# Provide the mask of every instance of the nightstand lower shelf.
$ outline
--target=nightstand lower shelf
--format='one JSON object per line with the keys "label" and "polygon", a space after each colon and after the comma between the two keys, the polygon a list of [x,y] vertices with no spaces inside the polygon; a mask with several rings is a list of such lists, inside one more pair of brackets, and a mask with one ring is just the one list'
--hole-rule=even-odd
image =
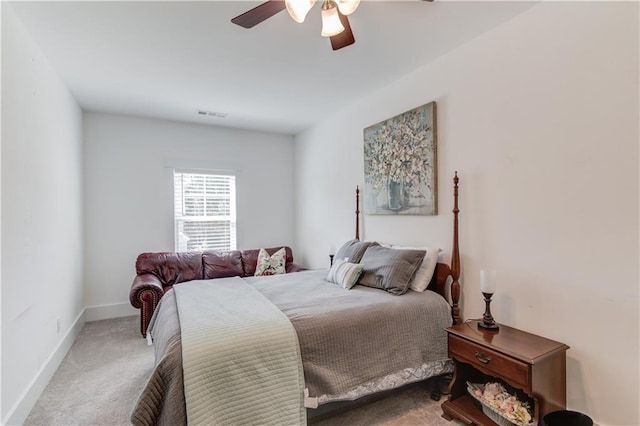
{"label": "nightstand lower shelf", "polygon": [[480,426],[496,426],[497,424],[487,416],[483,412],[474,399],[468,395],[464,395],[456,399],[444,402],[441,407],[443,411],[443,417],[448,420],[456,418],[468,424],[472,424]]}

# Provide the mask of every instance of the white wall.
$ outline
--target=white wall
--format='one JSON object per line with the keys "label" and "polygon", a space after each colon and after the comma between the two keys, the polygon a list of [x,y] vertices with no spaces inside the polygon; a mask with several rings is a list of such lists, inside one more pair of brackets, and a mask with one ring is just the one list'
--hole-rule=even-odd
{"label": "white wall", "polygon": [[[2,215],[2,424],[24,417],[64,355],[78,328],[84,306],[82,275],[83,256],[82,219],[82,114],[78,105],[33,41],[9,5],[2,2]],[[59,318],[60,330],[56,327]]]}
{"label": "white wall", "polygon": [[88,308],[87,319],[96,306],[116,305],[105,311],[107,316],[112,316],[115,308],[128,306],[129,291],[135,272],[135,259],[141,252],[174,251],[173,200],[173,167],[237,171],[237,199],[238,249],[294,244],[293,165],[293,138],[288,136],[97,113],[84,113],[85,153],[85,210],[86,232],[85,304]]}
{"label": "white wall", "polygon": [[357,183],[363,188],[363,128],[433,100],[437,101],[439,216],[428,217],[364,216],[363,238],[399,244],[437,245],[451,253],[452,181],[454,170],[460,170],[460,189],[463,308],[464,318],[478,318],[484,310],[479,288],[479,269],[496,268],[499,277],[498,290],[492,310],[498,321],[568,343],[568,408],[588,413],[594,420],[607,425],[639,425],[638,409],[638,319],[638,192],[638,3],[555,3],[545,2],[347,108],[295,137],[297,253],[310,267],[326,267],[330,246],[336,249],[353,234],[353,191]]}

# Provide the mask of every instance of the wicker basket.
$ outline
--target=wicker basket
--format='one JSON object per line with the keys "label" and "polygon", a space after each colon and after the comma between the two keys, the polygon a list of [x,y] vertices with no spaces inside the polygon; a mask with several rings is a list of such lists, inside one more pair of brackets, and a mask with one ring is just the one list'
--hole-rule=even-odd
{"label": "wicker basket", "polygon": [[497,412],[492,409],[488,406],[482,403],[482,409],[484,414],[497,424],[501,426],[513,426],[518,423],[514,423],[507,419],[503,417]]}
{"label": "wicker basket", "polygon": [[492,407],[486,404],[482,399],[475,395],[475,390],[484,390],[484,384],[475,384],[467,382],[467,389],[470,395],[480,403],[484,414],[497,424],[501,426],[532,426],[535,424],[532,422],[528,423],[524,423],[510,420]]}

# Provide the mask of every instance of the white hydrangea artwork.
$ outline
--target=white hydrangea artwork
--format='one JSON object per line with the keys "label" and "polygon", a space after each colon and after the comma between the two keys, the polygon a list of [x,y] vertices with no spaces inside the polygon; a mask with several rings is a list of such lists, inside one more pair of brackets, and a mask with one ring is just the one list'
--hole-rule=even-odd
{"label": "white hydrangea artwork", "polygon": [[437,215],[436,146],[436,102],[431,102],[371,126],[364,129],[364,155],[365,187],[364,196],[365,214],[380,215]]}

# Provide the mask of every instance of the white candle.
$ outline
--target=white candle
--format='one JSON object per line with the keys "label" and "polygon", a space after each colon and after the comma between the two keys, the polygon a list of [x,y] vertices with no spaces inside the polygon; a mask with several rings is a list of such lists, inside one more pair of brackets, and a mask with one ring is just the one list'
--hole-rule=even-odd
{"label": "white candle", "polygon": [[496,270],[480,270],[480,287],[482,293],[487,293],[491,294],[495,293],[496,287]]}

